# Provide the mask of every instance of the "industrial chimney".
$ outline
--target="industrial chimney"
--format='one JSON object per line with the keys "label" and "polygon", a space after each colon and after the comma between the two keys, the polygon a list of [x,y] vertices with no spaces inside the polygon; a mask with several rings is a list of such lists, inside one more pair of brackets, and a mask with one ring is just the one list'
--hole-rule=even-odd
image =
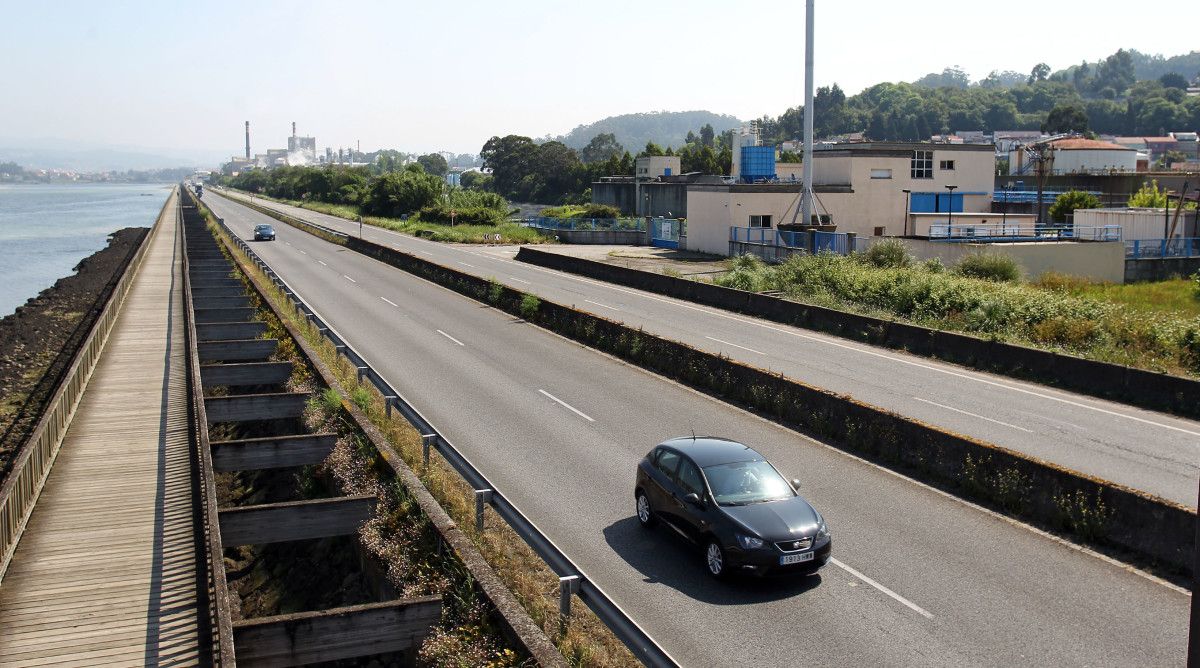
{"label": "industrial chimney", "polygon": [[292,136],[293,138],[297,136],[296,123],[294,120],[292,123]]}
{"label": "industrial chimney", "polygon": [[248,161],[251,157],[250,138],[250,125],[249,121],[245,121],[245,157]]}

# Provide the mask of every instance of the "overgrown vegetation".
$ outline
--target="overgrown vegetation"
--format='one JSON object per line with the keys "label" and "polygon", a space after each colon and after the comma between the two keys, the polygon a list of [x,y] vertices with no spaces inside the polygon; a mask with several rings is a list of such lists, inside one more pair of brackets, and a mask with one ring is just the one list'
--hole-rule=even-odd
{"label": "overgrown vegetation", "polygon": [[1048,213],[1055,222],[1064,223],[1068,215],[1072,215],[1077,209],[1093,209],[1102,207],[1098,197],[1088,192],[1075,190],[1070,190],[1057,196],[1054,202],[1050,207]]}
{"label": "overgrown vegetation", "polygon": [[[967,332],[1000,340],[1066,351],[1093,359],[1181,374],[1200,375],[1200,316],[1162,311],[1152,319],[1134,307],[1089,296],[1084,289],[1073,286],[1058,287],[1052,282],[1042,286],[1016,283],[1012,267],[993,256],[970,256],[952,272],[943,272],[925,264],[902,267],[878,266],[864,256],[817,255],[795,256],[779,266],[770,266],[749,255],[730,260],[728,273],[714,280],[720,285],[751,291],[778,290],[789,298],[819,305],[873,315],[899,318],[928,327]],[[895,249],[877,252],[884,256],[896,253]]]}
{"label": "overgrown vegetation", "polygon": [[582,205],[566,205],[546,208],[541,212],[541,216],[552,218],[617,218],[621,216],[621,211],[615,206],[589,203]]}

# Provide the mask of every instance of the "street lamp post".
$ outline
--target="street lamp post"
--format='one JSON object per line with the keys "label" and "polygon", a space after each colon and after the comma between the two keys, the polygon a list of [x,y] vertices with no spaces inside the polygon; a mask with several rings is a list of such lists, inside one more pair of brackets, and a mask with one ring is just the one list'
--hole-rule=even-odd
{"label": "street lamp post", "polygon": [[1008,194],[1012,184],[1006,183],[1002,188],[1004,195],[1002,214],[1002,229],[1001,234],[1006,235],[1006,222],[1007,210]]}
{"label": "street lamp post", "polygon": [[903,230],[903,236],[908,236],[908,224],[910,216],[910,199],[911,189],[902,189],[902,192],[906,195],[905,212],[904,220],[902,228]]}
{"label": "street lamp post", "polygon": [[948,229],[947,234],[948,238],[952,236],[952,219],[953,197],[953,191],[958,187],[955,185],[946,185],[945,187],[949,192],[947,206],[947,212],[948,216],[947,221]]}

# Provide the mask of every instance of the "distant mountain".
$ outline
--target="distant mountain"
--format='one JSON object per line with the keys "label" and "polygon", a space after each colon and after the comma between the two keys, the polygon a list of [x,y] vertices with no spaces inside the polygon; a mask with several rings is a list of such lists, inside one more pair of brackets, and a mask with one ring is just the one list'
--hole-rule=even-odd
{"label": "distant mountain", "polygon": [[[1129,51],[1134,68],[1135,75],[1138,80],[1157,79],[1163,75],[1172,72],[1182,75],[1190,81],[1200,75],[1200,51],[1193,51],[1187,54],[1168,57],[1146,54],[1131,49]],[[1090,71],[1094,73],[1100,61],[1088,63]],[[1079,66],[1073,65],[1061,71],[1069,75]]]}
{"label": "distant mountain", "polygon": [[0,162],[9,161],[15,162],[27,169],[59,169],[89,172],[143,170],[184,166],[214,166],[220,163],[223,155],[210,151],[195,151],[81,143],[55,138],[29,140],[0,138]]}
{"label": "distant mountain", "polygon": [[682,147],[689,131],[697,133],[704,124],[711,124],[716,134],[739,127],[743,123],[737,117],[698,110],[699,111],[634,113],[609,117],[590,124],[578,126],[564,136],[547,138],[557,140],[576,150],[581,149],[595,136],[602,133],[612,133],[621,144],[633,154],[651,141],[664,147]]}

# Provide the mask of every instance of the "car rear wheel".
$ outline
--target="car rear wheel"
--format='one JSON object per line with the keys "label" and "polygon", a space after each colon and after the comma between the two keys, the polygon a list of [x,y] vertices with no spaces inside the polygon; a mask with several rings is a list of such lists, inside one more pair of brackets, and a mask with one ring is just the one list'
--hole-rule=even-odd
{"label": "car rear wheel", "polygon": [[636,512],[640,525],[647,528],[653,527],[657,523],[657,519],[655,518],[647,496],[644,492],[638,491],[636,498]]}
{"label": "car rear wheel", "polygon": [[715,578],[720,579],[726,576],[727,569],[723,550],[715,540],[711,540],[706,544],[705,551],[705,563],[709,574]]}

